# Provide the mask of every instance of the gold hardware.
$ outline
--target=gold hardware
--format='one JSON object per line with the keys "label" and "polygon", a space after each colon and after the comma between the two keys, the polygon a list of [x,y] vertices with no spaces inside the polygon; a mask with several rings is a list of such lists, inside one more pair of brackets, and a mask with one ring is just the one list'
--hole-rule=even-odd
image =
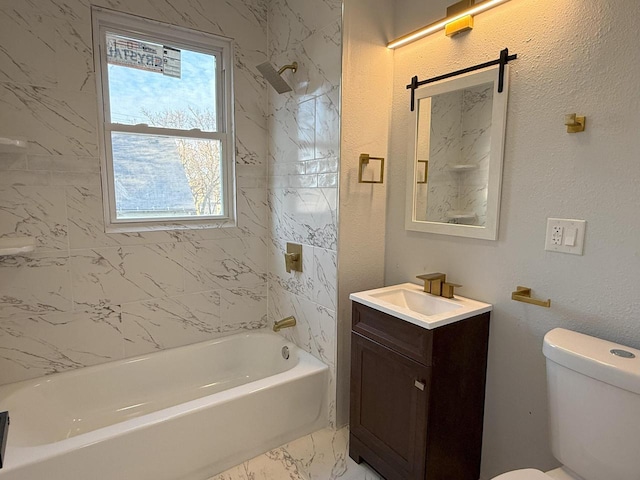
{"label": "gold hardware", "polygon": [[297,324],[296,320],[294,316],[290,316],[278,321],[274,322],[273,331],[276,332],[280,331],[281,329],[294,327]]}
{"label": "gold hardware", "polygon": [[445,298],[449,298],[450,299],[454,297],[454,288],[458,288],[463,286],[463,285],[444,282],[442,284],[442,291],[441,296]]}
{"label": "gold hardware", "polygon": [[459,284],[449,283],[446,282],[446,275],[438,272],[436,273],[425,274],[415,277],[424,281],[424,286],[423,290],[427,293],[438,296],[441,296],[449,299],[454,297],[454,289],[463,286]]}
{"label": "gold hardware", "polygon": [[567,128],[567,133],[573,133],[582,132],[585,130],[586,122],[586,116],[578,116],[574,113],[565,115],[565,124]]}
{"label": "gold hardware", "polygon": [[442,294],[442,285],[446,280],[446,275],[442,273],[431,273],[417,276],[416,278],[424,281],[424,292],[439,296]]}
{"label": "gold hardware", "polygon": [[474,23],[474,18],[470,15],[466,15],[466,16],[450,22],[445,25],[445,35],[451,37],[463,32],[468,31],[473,29]]}
{"label": "gold hardware", "polygon": [[287,273],[291,273],[292,271],[303,272],[302,259],[302,245],[293,243],[287,243],[287,251],[284,255],[285,257],[285,266]]}
{"label": "gold hardware", "polygon": [[515,292],[512,292],[511,298],[513,300],[531,304],[544,307],[549,308],[551,303],[550,299],[546,300],[547,301],[531,298],[531,288],[521,286],[517,286]]}
{"label": "gold hardware", "polygon": [[[376,183],[382,184],[384,180],[384,157],[372,157],[365,153],[361,153],[359,157],[358,183],[367,183],[371,184]],[[364,166],[369,164],[370,160],[375,160],[380,162],[380,169],[379,180],[363,180],[363,174]]]}
{"label": "gold hardware", "polygon": [[456,21],[467,16],[473,16],[479,14],[509,0],[485,0],[474,3],[468,0],[464,0],[451,6],[447,10],[447,17],[400,37],[387,44],[387,48],[396,48],[407,44],[446,28],[446,25]]}
{"label": "gold hardware", "polygon": [[298,64],[295,60],[292,64],[282,66],[278,71],[278,75],[280,75],[285,71],[289,69],[291,69],[295,74],[298,68]]}
{"label": "gold hardware", "polygon": [[424,169],[424,173],[423,180],[421,180],[417,181],[417,184],[424,184],[428,183],[428,160],[417,160],[418,164],[420,163],[424,163],[425,164]]}
{"label": "gold hardware", "polygon": [[447,7],[446,14],[447,18],[453,17],[460,13],[461,13],[470,8],[474,5],[474,0],[461,0]]}

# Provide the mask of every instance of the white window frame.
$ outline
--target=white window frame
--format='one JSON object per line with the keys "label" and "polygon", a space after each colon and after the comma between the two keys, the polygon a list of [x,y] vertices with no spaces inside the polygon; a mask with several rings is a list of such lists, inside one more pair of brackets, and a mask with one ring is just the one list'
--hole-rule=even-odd
{"label": "white window frame", "polygon": [[[233,117],[233,44],[232,39],[97,7],[92,7],[93,42],[98,101],[99,124],[98,128],[101,153],[101,171],[105,229],[107,233],[228,227],[236,225],[235,143]],[[217,94],[217,131],[210,132],[153,127],[144,124],[130,125],[111,122],[106,47],[106,31],[159,44],[171,45],[178,48],[216,56]],[[116,213],[114,174],[111,141],[112,131],[121,132],[172,136],[184,138],[219,140],[222,148],[221,177],[223,212],[218,216],[170,217],[143,219],[118,219]]]}

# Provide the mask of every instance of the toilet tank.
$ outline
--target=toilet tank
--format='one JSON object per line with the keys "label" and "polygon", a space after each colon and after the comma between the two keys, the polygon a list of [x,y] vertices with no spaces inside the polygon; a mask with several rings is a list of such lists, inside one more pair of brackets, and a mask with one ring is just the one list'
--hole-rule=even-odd
{"label": "toilet tank", "polygon": [[[593,337],[563,329],[557,328],[547,333],[544,340],[543,352],[546,357],[548,387],[550,440],[553,454],[562,464],[586,480],[640,480],[640,351]],[[610,351],[618,351],[619,357]]]}

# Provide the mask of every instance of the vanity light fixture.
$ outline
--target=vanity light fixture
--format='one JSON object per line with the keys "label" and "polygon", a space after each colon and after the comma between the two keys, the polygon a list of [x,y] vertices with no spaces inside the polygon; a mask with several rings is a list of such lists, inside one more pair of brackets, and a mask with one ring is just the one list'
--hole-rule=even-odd
{"label": "vanity light fixture", "polygon": [[473,16],[490,9],[509,0],[485,0],[474,4],[472,0],[463,0],[447,8],[447,17],[396,39],[389,43],[387,47],[393,49],[407,44],[429,35],[438,31],[444,29],[449,36],[473,28]]}

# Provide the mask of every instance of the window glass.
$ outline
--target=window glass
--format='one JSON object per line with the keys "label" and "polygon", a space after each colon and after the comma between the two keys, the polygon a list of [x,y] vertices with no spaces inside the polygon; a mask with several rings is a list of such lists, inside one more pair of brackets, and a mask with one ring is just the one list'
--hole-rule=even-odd
{"label": "window glass", "polygon": [[230,39],[93,7],[94,52],[100,52],[95,59],[98,84],[100,91],[101,126],[100,133],[104,149],[102,174],[105,209],[105,223],[107,231],[138,231],[148,227],[164,229],[235,225],[234,170],[231,81],[232,44]]}
{"label": "window glass", "polygon": [[212,140],[112,132],[111,138],[115,184],[116,215],[118,219],[154,219],[168,217],[218,216],[222,214],[223,188],[221,158],[221,141]]}
{"label": "window glass", "polygon": [[164,128],[199,129],[206,131],[216,131],[216,56],[177,48],[123,36],[107,32],[107,49],[108,77],[111,122],[131,125],[142,124]]}

